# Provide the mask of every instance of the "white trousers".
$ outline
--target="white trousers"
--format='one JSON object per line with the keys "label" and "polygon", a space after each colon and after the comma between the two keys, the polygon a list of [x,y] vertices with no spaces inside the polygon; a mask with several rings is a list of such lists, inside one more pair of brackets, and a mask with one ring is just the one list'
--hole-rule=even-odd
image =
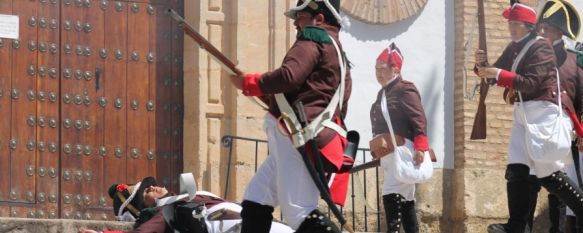
{"label": "white trousers", "polygon": [[[509,154],[507,164],[522,164],[526,165],[530,168],[531,174],[533,174],[540,178],[548,176],[557,171],[561,170],[564,166],[563,161],[547,162],[536,162],[531,159],[526,150],[525,143],[525,134],[528,133],[525,124],[522,109],[519,102],[514,104],[513,123],[508,151]],[[554,122],[556,120],[558,105],[552,103],[547,101],[526,101],[524,104],[525,113],[529,124],[546,124]],[[568,118],[567,114],[564,112],[563,117]]]}
{"label": "white trousers", "polygon": [[[394,193],[400,194],[402,196],[408,201],[412,201],[415,200],[415,184],[411,184],[403,183],[399,181],[395,178],[394,171],[392,171],[389,164],[391,160],[391,156],[395,156],[391,153],[381,158],[381,168],[382,166],[384,176],[383,181],[383,195],[386,195]],[[413,152],[412,154],[414,155],[414,147],[412,142],[406,138],[404,146]]]}
{"label": "white trousers", "polygon": [[264,205],[275,206],[281,205],[284,220],[294,229],[297,229],[307,215],[318,207],[319,195],[319,191],[310,176],[301,156],[292,143],[290,139],[287,135],[282,134],[278,128],[276,120],[269,112],[265,117],[264,128],[267,134],[268,142],[269,155],[260,167],[248,185],[243,199],[251,201]]}
{"label": "white trousers", "polygon": [[[225,232],[234,233],[240,233],[241,220],[239,219],[237,220],[230,220],[208,221],[210,220],[205,221],[208,229],[209,233],[227,233]],[[207,214],[210,214],[216,211],[223,209],[227,209],[235,211],[240,213],[242,209],[240,205],[234,203],[228,202],[224,202],[214,206],[207,210]],[[273,222],[271,228],[270,233],[293,233],[294,231],[288,226],[278,222]]]}

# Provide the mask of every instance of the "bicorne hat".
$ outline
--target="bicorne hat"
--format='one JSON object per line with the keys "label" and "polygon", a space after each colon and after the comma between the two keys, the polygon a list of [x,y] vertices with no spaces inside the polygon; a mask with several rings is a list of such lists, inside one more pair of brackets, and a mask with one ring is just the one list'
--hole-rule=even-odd
{"label": "bicorne hat", "polygon": [[581,19],[576,9],[569,2],[562,0],[548,0],[545,4],[539,18],[539,22],[543,22],[552,25],[562,31],[564,35],[574,40],[578,37],[580,31],[581,25]]}
{"label": "bicorne hat", "polygon": [[328,17],[333,17],[340,26],[342,20],[339,13],[340,5],[340,0],[298,0],[296,7],[292,8],[284,14],[288,17],[292,19],[296,19],[297,13],[301,11],[305,11],[309,12],[313,14],[317,13],[321,13]]}
{"label": "bicorne hat", "polygon": [[128,213],[135,218],[139,217],[141,209],[145,208],[143,201],[143,194],[145,189],[151,186],[156,186],[157,184],[155,177],[145,177],[142,181],[135,184],[115,184],[111,185],[108,191],[109,196],[113,199],[113,208],[115,216],[120,220],[125,220]]}

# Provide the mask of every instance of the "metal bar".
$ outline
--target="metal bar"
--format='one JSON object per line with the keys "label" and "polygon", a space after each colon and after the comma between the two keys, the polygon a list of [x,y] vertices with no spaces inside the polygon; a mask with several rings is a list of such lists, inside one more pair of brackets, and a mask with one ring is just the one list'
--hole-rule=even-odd
{"label": "metal bar", "polygon": [[380,213],[380,194],[379,175],[379,168],[377,167],[375,168],[376,176],[376,190],[377,204],[377,231],[381,232]]}
{"label": "metal bar", "polygon": [[259,142],[257,141],[255,141],[255,164],[254,169],[255,173],[257,172],[258,162],[258,146]]}
{"label": "metal bar", "polygon": [[[222,139],[222,143],[224,147],[229,149],[227,173],[227,177],[225,191],[225,198],[228,195],[230,174],[230,167],[232,162],[233,150],[233,144],[235,140],[255,143],[255,171],[256,173],[260,162],[259,159],[259,143],[267,143],[267,140],[256,139],[247,137],[226,135]],[[356,219],[359,215],[356,214],[357,202],[355,189],[355,182],[352,178],[351,182],[352,192],[351,190],[352,207],[352,226],[355,227],[356,223]],[[376,202],[377,210],[380,209],[380,203],[381,199],[380,194],[379,175],[380,171],[378,167],[375,168],[376,192]],[[357,231],[368,231],[368,209],[366,203],[361,203],[364,208],[364,230],[361,226]],[[381,228],[381,210],[376,213],[377,224],[376,224],[378,232]],[[357,149],[362,152],[363,162],[367,162],[366,159],[367,152],[371,150],[364,148]],[[366,183],[366,170],[363,172],[364,178],[364,196],[367,197],[368,190]],[[327,211],[329,218],[332,214],[331,210],[328,206]],[[283,220],[283,214],[280,209],[279,217]],[[339,211],[344,214],[344,209],[342,206]]]}
{"label": "metal bar", "polygon": [[[366,174],[366,170],[363,170],[364,190],[364,196],[367,197],[367,184],[366,179],[367,175]],[[365,202],[364,207],[364,222],[367,223],[368,221],[368,219],[367,206]],[[363,231],[368,232],[368,224],[364,224],[365,230]],[[364,157],[363,160],[363,162],[366,162],[366,157]]]}
{"label": "metal bar", "polygon": [[232,152],[233,146],[232,142],[230,143],[229,152],[227,168],[226,181],[225,186],[225,190],[223,198],[228,199],[228,196],[227,196],[229,188],[230,169],[231,165],[232,157]]}
{"label": "metal bar", "polygon": [[355,222],[355,200],[354,183],[354,176],[352,176],[351,179],[351,191],[352,209],[352,226],[355,227],[356,227]]}

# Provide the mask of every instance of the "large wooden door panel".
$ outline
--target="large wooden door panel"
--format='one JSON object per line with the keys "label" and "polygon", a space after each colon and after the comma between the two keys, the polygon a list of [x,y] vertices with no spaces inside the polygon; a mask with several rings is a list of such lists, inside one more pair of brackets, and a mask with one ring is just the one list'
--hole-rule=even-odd
{"label": "large wooden door panel", "polygon": [[[105,136],[104,141],[106,153],[104,165],[104,171],[107,175],[103,177],[104,185],[106,189],[111,185],[117,183],[132,183],[136,181],[128,181],[126,175],[127,153],[126,128],[127,120],[125,104],[126,103],[127,69],[127,57],[128,31],[127,14],[128,10],[127,3],[119,2],[109,2],[116,7],[109,7],[105,12],[105,51],[100,55],[104,61],[104,72],[101,81],[105,91],[104,96],[100,97],[99,104],[105,111],[104,120],[104,131]],[[110,198],[106,198],[108,206],[112,206],[112,202]]]}
{"label": "large wooden door panel", "polygon": [[176,187],[177,174],[181,171],[182,118],[182,84],[182,55],[181,32],[165,12],[170,7],[180,11],[183,6],[182,0],[159,1],[65,0],[0,0],[0,14],[18,15],[20,19],[20,38],[16,40],[0,38],[0,113],[3,117],[0,121],[0,179],[0,216],[39,218],[68,218],[101,220],[112,219],[111,201],[107,194],[108,187],[115,183],[134,183],[146,176],[154,176],[171,189]]}
{"label": "large wooden door panel", "polygon": [[[35,183],[36,179],[36,129],[34,125],[28,123],[31,118],[35,118],[36,114],[36,95],[37,91],[36,84],[38,78],[37,73],[37,49],[36,45],[37,37],[37,29],[36,24],[28,23],[22,23],[20,26],[20,39],[13,41],[12,66],[12,73],[11,136],[9,144],[11,151],[10,167],[11,166],[9,199],[13,206],[11,212],[13,217],[28,217],[27,213],[20,208],[15,207],[35,203],[36,197]],[[23,22],[34,21],[30,19],[37,16],[38,6],[36,2],[28,1],[21,1],[13,0],[13,14],[18,16]]]}
{"label": "large wooden door panel", "polygon": [[37,105],[37,115],[34,121],[37,131],[37,166],[36,173],[37,179],[36,208],[35,217],[40,218],[56,218],[58,213],[59,179],[59,129],[57,123],[59,119],[59,84],[60,64],[59,60],[60,54],[59,44],[60,32],[58,23],[60,15],[60,6],[55,2],[43,1],[39,4],[37,29],[38,33],[37,49],[38,53]]}
{"label": "large wooden door panel", "polygon": [[[9,146],[9,142],[11,138],[11,123],[12,119],[11,112],[11,97],[12,65],[12,41],[14,40],[0,38],[0,115],[4,117],[0,121],[0,162],[0,175],[1,179],[0,186],[0,202],[9,201],[10,185],[10,174],[11,158]],[[12,14],[12,1],[0,1],[0,12],[8,14]],[[9,213],[9,208],[0,206],[0,214],[4,213]],[[8,216],[4,214],[2,216]]]}
{"label": "large wooden door panel", "polygon": [[150,150],[148,133],[150,133],[149,124],[149,115],[147,112],[146,106],[149,100],[149,60],[152,55],[149,44],[150,38],[150,27],[149,23],[151,15],[147,9],[150,5],[138,3],[130,3],[128,15],[128,34],[128,45],[127,52],[128,56],[127,89],[127,115],[128,119],[127,126],[127,149],[129,154],[127,168],[127,178],[133,180],[138,180],[146,176],[151,175],[149,171],[154,171],[151,166],[153,157],[147,153],[152,150]]}

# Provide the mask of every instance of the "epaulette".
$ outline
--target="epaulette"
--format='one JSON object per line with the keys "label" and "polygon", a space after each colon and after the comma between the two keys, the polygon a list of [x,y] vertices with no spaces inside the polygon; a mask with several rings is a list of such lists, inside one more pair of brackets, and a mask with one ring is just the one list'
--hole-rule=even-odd
{"label": "epaulette", "polygon": [[305,26],[298,35],[298,39],[308,40],[313,41],[319,43],[332,44],[332,40],[328,34],[324,29],[318,27],[312,26]]}

